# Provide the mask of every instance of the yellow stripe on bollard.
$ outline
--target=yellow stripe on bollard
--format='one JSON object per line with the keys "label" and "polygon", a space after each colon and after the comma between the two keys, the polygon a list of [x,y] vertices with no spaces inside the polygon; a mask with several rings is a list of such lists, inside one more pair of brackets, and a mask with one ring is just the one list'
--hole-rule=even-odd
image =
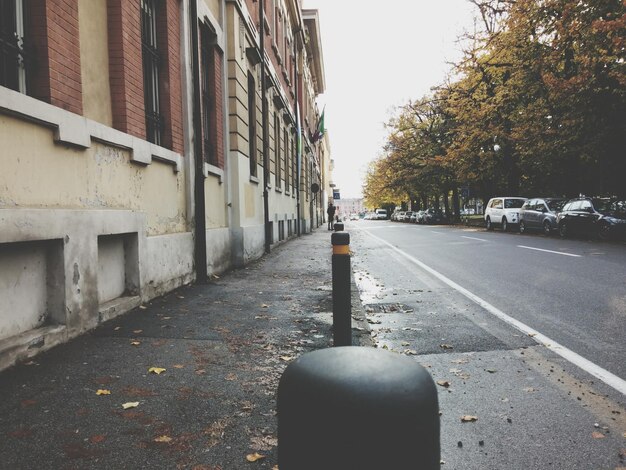
{"label": "yellow stripe on bollard", "polygon": [[335,255],[349,255],[350,253],[350,249],[349,245],[333,245],[333,250],[332,254]]}

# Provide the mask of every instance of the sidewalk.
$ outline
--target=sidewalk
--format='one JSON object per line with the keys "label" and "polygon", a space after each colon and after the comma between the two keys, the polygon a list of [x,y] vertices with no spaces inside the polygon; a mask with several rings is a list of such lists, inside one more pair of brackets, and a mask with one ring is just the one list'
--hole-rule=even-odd
{"label": "sidewalk", "polygon": [[[0,374],[0,469],[136,469],[140,468],[218,470],[251,468],[272,469],[277,463],[276,387],[283,370],[298,354],[332,345],[331,249],[329,232],[322,226],[317,231],[284,244],[256,263],[218,278],[207,285],[195,285],[182,288],[107,323],[96,330]],[[353,344],[372,344],[356,289],[353,285]],[[257,453],[266,457],[248,463],[246,456]],[[161,373],[149,372],[152,367],[165,369]]]}

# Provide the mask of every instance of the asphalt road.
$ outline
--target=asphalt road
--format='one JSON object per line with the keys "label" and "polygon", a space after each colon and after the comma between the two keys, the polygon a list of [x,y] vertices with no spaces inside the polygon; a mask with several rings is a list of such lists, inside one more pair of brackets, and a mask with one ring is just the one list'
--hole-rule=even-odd
{"label": "asphalt road", "polygon": [[[442,456],[447,468],[620,468],[626,466],[626,412],[624,408],[626,382],[626,244],[581,240],[568,240],[463,227],[425,226],[377,221],[357,221],[345,225],[351,236],[353,268],[378,347],[413,356],[430,370],[433,378],[449,385],[439,387],[442,416]],[[462,423],[460,417],[466,415],[479,417],[475,423]]]}

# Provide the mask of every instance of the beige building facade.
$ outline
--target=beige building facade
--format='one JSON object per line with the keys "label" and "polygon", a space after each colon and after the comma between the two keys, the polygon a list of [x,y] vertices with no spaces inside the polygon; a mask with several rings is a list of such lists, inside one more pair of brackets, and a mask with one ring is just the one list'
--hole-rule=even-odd
{"label": "beige building facade", "polygon": [[323,62],[318,15],[303,11],[298,0],[263,0],[263,29],[259,23],[261,3],[251,0],[51,0],[38,2],[15,0],[3,3],[2,15],[12,18],[14,43],[2,45],[3,61],[11,65],[0,79],[0,304],[0,369],[65,341],[170,290],[255,260],[269,249],[320,225],[325,188],[313,193],[313,182],[323,188],[329,150],[327,139],[310,140],[320,116],[314,100],[324,91]]}

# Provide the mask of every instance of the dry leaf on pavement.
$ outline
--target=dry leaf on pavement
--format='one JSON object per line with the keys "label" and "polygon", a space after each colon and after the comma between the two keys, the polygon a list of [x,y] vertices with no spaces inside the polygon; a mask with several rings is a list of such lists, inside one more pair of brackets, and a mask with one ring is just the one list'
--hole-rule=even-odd
{"label": "dry leaf on pavement", "polygon": [[134,346],[137,346],[141,344],[141,342],[139,341],[131,341],[131,343],[130,344]]}
{"label": "dry leaf on pavement", "polygon": [[249,454],[246,456],[246,460],[250,462],[255,462],[259,460],[263,459],[267,456],[255,452],[254,454]]}
{"label": "dry leaf on pavement", "polygon": [[595,431],[595,432],[592,433],[592,437],[595,439],[602,439],[606,437],[603,433]]}
{"label": "dry leaf on pavement", "polygon": [[123,409],[135,408],[139,406],[139,402],[129,402],[122,404]]}
{"label": "dry leaf on pavement", "polygon": [[449,381],[445,380],[438,380],[436,383],[441,386],[447,388],[451,385]]}
{"label": "dry leaf on pavement", "polygon": [[170,443],[172,440],[172,438],[168,436],[164,435],[162,436],[160,436],[154,439],[154,442],[163,443]]}
{"label": "dry leaf on pavement", "polygon": [[166,371],[166,369],[164,368],[156,367],[152,367],[148,369],[149,374],[150,373],[153,373],[158,375]]}
{"label": "dry leaf on pavement", "polygon": [[461,421],[464,422],[474,422],[478,420],[478,418],[477,416],[469,415],[465,415],[461,417]]}
{"label": "dry leaf on pavement", "polygon": [[448,344],[442,344],[439,346],[443,349],[449,350],[453,349],[453,346]]}
{"label": "dry leaf on pavement", "polygon": [[102,389],[98,389],[96,393],[96,395],[109,395],[111,394],[110,390]]}

